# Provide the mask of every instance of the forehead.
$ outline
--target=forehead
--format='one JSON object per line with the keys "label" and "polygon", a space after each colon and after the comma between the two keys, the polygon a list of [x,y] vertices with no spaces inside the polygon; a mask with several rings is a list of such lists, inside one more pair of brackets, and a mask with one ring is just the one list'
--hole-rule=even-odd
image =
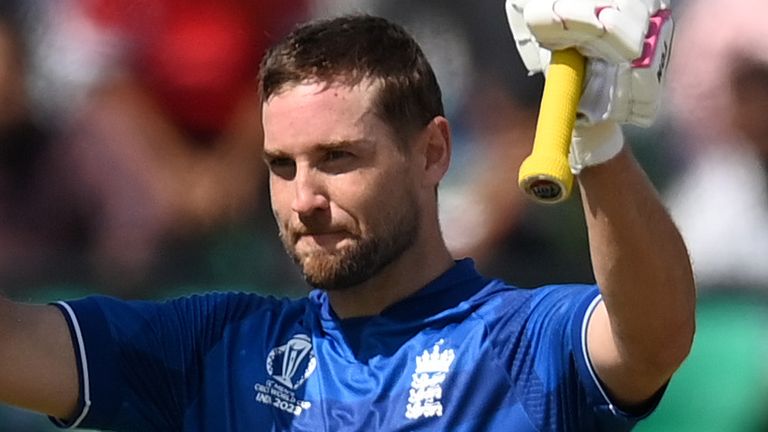
{"label": "forehead", "polygon": [[294,144],[305,144],[353,140],[385,132],[385,125],[374,112],[373,101],[376,94],[377,85],[365,81],[355,86],[339,84],[313,83],[304,83],[292,86],[274,95],[264,103],[263,116],[266,149],[291,150],[282,148]]}

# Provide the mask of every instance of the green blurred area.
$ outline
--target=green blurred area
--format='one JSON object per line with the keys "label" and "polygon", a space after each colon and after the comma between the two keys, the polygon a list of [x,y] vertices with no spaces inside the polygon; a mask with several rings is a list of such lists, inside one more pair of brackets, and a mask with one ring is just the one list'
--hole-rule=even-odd
{"label": "green blurred area", "polygon": [[654,414],[640,424],[635,430],[641,432],[768,432],[768,331],[768,299],[754,295],[722,294],[700,298],[697,311],[697,328],[692,351],[680,370],[674,376],[660,405]]}

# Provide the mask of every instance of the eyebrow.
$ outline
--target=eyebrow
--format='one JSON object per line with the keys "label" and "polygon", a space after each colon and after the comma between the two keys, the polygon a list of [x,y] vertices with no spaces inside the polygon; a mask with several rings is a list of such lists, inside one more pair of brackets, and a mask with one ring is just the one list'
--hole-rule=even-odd
{"label": "eyebrow", "polygon": [[[371,145],[374,143],[370,140],[365,138],[359,139],[331,141],[317,144],[312,148],[312,152],[320,152],[334,150],[363,145]],[[263,149],[264,159],[273,159],[286,157],[290,157],[289,153],[283,151],[277,150]]]}

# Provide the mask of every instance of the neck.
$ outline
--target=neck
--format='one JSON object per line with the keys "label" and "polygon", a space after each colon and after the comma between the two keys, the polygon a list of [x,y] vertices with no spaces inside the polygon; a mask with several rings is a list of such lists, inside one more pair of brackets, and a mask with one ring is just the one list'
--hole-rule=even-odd
{"label": "neck", "polygon": [[439,238],[438,242],[421,242],[408,250],[394,261],[386,266],[376,275],[362,284],[342,290],[329,291],[328,295],[331,306],[338,317],[343,318],[348,318],[377,315],[389,306],[413,294],[453,266],[454,262],[443,240]]}

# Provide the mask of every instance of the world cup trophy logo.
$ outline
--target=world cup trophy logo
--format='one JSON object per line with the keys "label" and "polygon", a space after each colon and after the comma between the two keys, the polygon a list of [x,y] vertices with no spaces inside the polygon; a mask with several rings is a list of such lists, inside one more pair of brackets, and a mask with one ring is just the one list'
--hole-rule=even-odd
{"label": "world cup trophy logo", "polygon": [[268,373],[277,381],[290,389],[295,390],[299,388],[309,377],[314,371],[316,367],[316,358],[314,354],[311,340],[307,335],[299,334],[294,336],[284,345],[274,348],[268,355],[266,366]]}

